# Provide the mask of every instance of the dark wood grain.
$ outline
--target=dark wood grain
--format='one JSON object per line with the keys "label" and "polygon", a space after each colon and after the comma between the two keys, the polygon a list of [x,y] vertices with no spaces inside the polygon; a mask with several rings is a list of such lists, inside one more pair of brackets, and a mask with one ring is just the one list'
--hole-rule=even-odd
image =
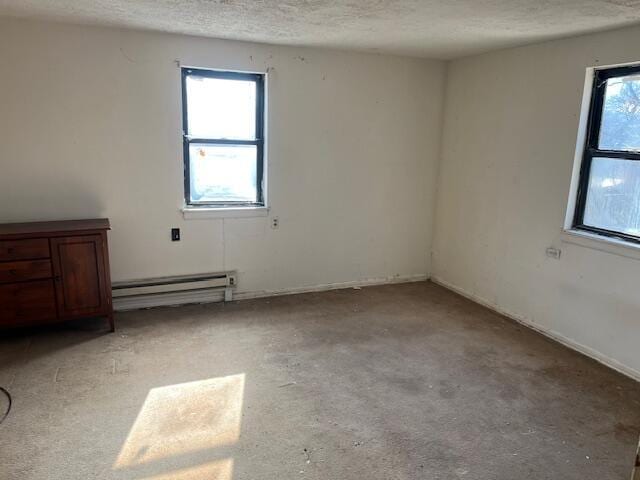
{"label": "dark wood grain", "polygon": [[39,238],[37,239],[0,240],[0,262],[9,261],[50,258],[49,246],[49,242],[47,238]]}
{"label": "dark wood grain", "polygon": [[3,326],[16,326],[27,325],[42,322],[49,322],[58,319],[56,312],[56,305],[53,281],[51,279],[24,283],[0,285],[0,290],[1,322]]}
{"label": "dark wood grain", "polygon": [[83,234],[89,232],[98,233],[101,231],[110,230],[110,223],[108,219],[92,219],[88,220],[72,220],[23,223],[18,223],[0,224],[0,237],[10,238],[17,237],[23,238],[64,236],[71,234]]}
{"label": "dark wood grain", "polygon": [[115,330],[112,306],[107,231],[111,228],[108,219],[95,219],[52,222],[21,223],[0,225],[0,327],[11,327],[62,320],[102,316],[108,319],[111,331]]}
{"label": "dark wood grain", "polygon": [[51,246],[58,307],[58,313],[61,318],[71,318],[99,313],[108,313],[108,305],[105,290],[105,280],[102,267],[103,263],[103,240],[101,235],[62,237],[51,239]]}
{"label": "dark wood grain", "polygon": [[115,321],[113,312],[112,291],[111,285],[110,266],[108,243],[107,231],[103,230],[101,233],[103,244],[103,262],[102,269],[104,273],[105,289],[106,300],[107,302],[108,314],[107,318],[109,322],[111,332],[115,332]]}
{"label": "dark wood grain", "polygon": [[52,268],[50,259],[37,260],[10,262],[0,262],[0,283],[12,283],[33,280],[52,278]]}

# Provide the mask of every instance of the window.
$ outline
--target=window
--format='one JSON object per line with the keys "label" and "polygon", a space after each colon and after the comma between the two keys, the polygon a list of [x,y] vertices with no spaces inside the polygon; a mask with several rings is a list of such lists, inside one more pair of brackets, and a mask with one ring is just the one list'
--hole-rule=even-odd
{"label": "window", "polygon": [[264,75],[254,74],[182,68],[183,133],[185,185],[185,199],[188,206],[230,207],[235,206],[264,206],[263,179],[263,160],[264,140],[263,136],[264,88]]}
{"label": "window", "polygon": [[635,242],[640,242],[640,65],[595,70],[587,130],[579,182],[573,226],[576,229]]}

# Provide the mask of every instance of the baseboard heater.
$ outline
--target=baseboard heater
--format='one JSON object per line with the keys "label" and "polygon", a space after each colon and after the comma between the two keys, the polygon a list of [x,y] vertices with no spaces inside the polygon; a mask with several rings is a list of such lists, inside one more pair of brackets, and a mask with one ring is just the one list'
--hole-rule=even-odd
{"label": "baseboard heater", "polygon": [[236,272],[230,270],[229,272],[202,274],[186,276],[178,276],[114,283],[112,287],[114,310],[126,310],[192,303],[202,303],[222,300],[231,302],[233,298],[233,290],[237,285]]}

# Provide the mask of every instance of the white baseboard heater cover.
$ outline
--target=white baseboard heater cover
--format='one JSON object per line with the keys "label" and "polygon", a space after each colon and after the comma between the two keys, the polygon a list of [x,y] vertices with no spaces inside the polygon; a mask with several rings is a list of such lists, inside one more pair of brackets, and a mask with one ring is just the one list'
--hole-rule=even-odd
{"label": "white baseboard heater cover", "polygon": [[203,274],[184,276],[178,276],[114,283],[112,289],[113,302],[115,310],[123,310],[189,303],[198,303],[217,300],[223,294],[223,301],[233,301],[233,290],[236,286],[236,272],[230,271],[228,272]]}

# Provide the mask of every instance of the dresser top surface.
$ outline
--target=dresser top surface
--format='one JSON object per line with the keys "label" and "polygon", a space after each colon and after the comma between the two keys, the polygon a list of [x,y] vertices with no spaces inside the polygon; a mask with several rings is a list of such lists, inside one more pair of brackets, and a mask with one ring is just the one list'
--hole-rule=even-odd
{"label": "dresser top surface", "polygon": [[58,233],[105,230],[110,230],[110,224],[108,219],[104,218],[100,219],[73,220],[59,221],[34,222],[22,223],[16,223],[0,224],[0,237],[7,236],[29,235],[30,236],[38,234],[46,235]]}

